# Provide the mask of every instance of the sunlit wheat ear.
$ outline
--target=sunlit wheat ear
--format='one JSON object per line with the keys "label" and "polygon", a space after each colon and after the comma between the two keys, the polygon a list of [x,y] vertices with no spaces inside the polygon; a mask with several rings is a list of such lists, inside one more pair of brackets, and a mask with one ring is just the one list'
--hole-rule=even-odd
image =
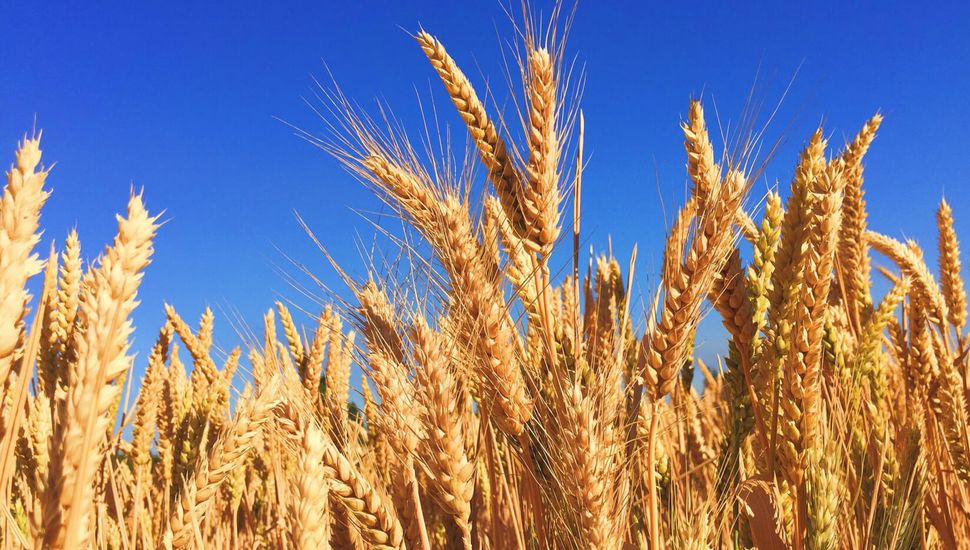
{"label": "sunlit wheat ear", "polygon": [[[277,408],[276,423],[285,438],[293,439],[300,447],[299,454],[301,462],[311,461],[310,470],[320,473],[322,477],[312,479],[308,478],[309,471],[300,474],[298,483],[327,483],[326,491],[329,496],[330,511],[350,520],[350,525],[336,525],[351,540],[357,539],[373,548],[403,550],[407,548],[402,527],[395,509],[380,489],[371,484],[367,476],[355,467],[318,428],[295,401],[291,393]],[[319,510],[322,504],[317,498],[324,494],[315,492],[323,488],[311,487],[301,488],[297,486],[300,493],[311,492],[311,501],[298,503],[298,508],[307,512],[313,509]],[[311,524],[298,526],[298,540],[301,544],[321,535],[324,531]],[[336,546],[340,533],[333,533],[326,542]],[[342,530],[349,527],[349,533]]]}
{"label": "sunlit wheat ear", "polygon": [[300,367],[302,377],[302,365],[305,360],[305,348],[300,334],[289,310],[282,302],[276,300],[275,304],[283,327],[287,345],[292,358],[296,365]]}
{"label": "sunlit wheat ear", "polygon": [[807,451],[814,447],[820,412],[821,390],[821,349],[825,310],[833,275],[833,264],[841,216],[842,190],[844,185],[841,163],[834,160],[818,172],[809,184],[809,192],[816,199],[810,204],[807,225],[811,229],[808,238],[801,295],[795,309],[795,321],[792,342],[793,351],[785,368],[787,380],[785,381],[786,401],[791,403],[802,402],[789,409],[793,414],[797,406],[800,420],[796,420],[800,437],[801,467],[793,467],[796,471],[804,469]]}
{"label": "sunlit wheat ear", "polygon": [[[807,249],[812,229],[808,222],[811,218],[814,199],[810,188],[825,168],[825,142],[820,128],[814,134],[801,155],[791,186],[791,192],[784,215],[768,296],[768,346],[755,365],[758,377],[767,380],[764,386],[767,395],[763,397],[766,422],[770,423],[768,437],[762,442],[770,446],[764,452],[770,463],[776,453],[782,455],[783,471],[791,480],[800,479],[801,435],[797,428],[803,417],[802,402],[792,403],[778,396],[786,384],[798,391],[807,372],[804,366],[790,373],[784,367],[792,354],[807,351],[793,348],[791,340],[796,326],[806,326],[810,320],[808,314],[802,309],[806,268],[811,260]],[[780,426],[782,436],[774,430],[776,425]]]}
{"label": "sunlit wheat ear", "polygon": [[684,143],[688,158],[688,172],[693,186],[691,192],[702,205],[708,200],[713,185],[720,180],[721,168],[715,163],[714,151],[707,128],[702,104],[697,100],[691,100],[688,122],[682,124],[682,130],[685,136]]}
{"label": "sunlit wheat ear", "polygon": [[440,496],[443,509],[452,516],[461,533],[462,545],[469,550],[472,544],[470,519],[472,494],[474,490],[473,476],[476,464],[468,459],[465,447],[465,439],[457,377],[449,360],[451,353],[442,347],[447,344],[441,335],[430,328],[420,317],[410,335],[415,344],[414,353],[417,365],[415,379],[418,385],[425,425],[426,436],[423,441],[433,476],[433,482]]}
{"label": "sunlit wheat ear", "polygon": [[565,452],[560,458],[567,500],[567,516],[578,523],[578,539],[593,548],[614,548],[616,543],[613,533],[617,527],[616,516],[621,508],[623,487],[615,485],[616,465],[608,435],[609,426],[605,425],[597,413],[597,400],[593,391],[582,389],[579,383],[568,390],[567,400],[562,415],[562,445]]}
{"label": "sunlit wheat ear", "polygon": [[76,329],[76,320],[82,277],[81,245],[76,230],[72,229],[66,238],[60,264],[57,288],[56,308],[51,311],[49,334],[52,339],[49,345],[50,356],[38,363],[38,371],[47,390],[54,396],[56,387],[66,387],[68,375],[68,367],[76,361],[77,357],[74,333]]}
{"label": "sunlit wheat ear", "polygon": [[489,178],[506,214],[515,230],[521,234],[525,232],[525,221],[521,204],[522,184],[506,149],[506,144],[499,134],[497,129],[487,114],[485,108],[468,79],[438,40],[425,31],[420,31],[415,38],[441,79],[454,104],[465,123],[477,147],[481,160],[487,171]]}
{"label": "sunlit wheat ear", "polygon": [[[331,333],[331,320],[333,316],[332,310],[328,305],[321,313],[317,319],[317,325],[315,329],[301,369],[301,374],[308,399],[313,404],[320,402],[320,386],[325,356]],[[329,368],[327,374],[332,374]]]}
{"label": "sunlit wheat ear", "polygon": [[947,319],[949,314],[945,298],[935,278],[926,265],[921,256],[899,241],[873,231],[868,231],[865,236],[869,244],[879,252],[884,254],[896,263],[904,273],[912,279],[917,305],[925,310],[933,322],[941,322]]}
{"label": "sunlit wheat ear", "polygon": [[147,370],[136,400],[135,418],[131,442],[131,455],[134,466],[135,485],[131,515],[132,529],[138,530],[141,526],[143,503],[143,496],[151,485],[150,478],[150,468],[152,460],[151,446],[155,437],[159,408],[167,375],[165,365],[172,333],[171,327],[166,323],[150,353]]}
{"label": "sunlit wheat ear", "polygon": [[948,310],[948,320],[958,331],[962,331],[967,319],[967,296],[961,273],[961,264],[959,243],[953,225],[952,209],[945,199],[941,203],[937,212],[937,222],[939,237],[939,264],[942,289]]}
{"label": "sunlit wheat ear", "polygon": [[295,471],[296,505],[293,513],[295,531],[294,542],[297,550],[329,550],[331,541],[329,491],[329,482],[323,460],[327,445],[326,436],[317,426],[306,426],[300,452],[300,458]]}
{"label": "sunlit wheat ear", "polygon": [[324,447],[323,462],[328,477],[332,479],[331,491],[336,501],[345,508],[357,528],[359,528],[363,538],[372,548],[394,550],[405,549],[402,527],[395,513],[361,474],[332,446]]}
{"label": "sunlit wheat ear", "polygon": [[960,375],[948,370],[940,373],[930,390],[929,405],[942,429],[945,443],[951,459],[953,469],[962,480],[966,482],[970,481],[970,453],[968,427],[968,423],[965,394],[961,387]]}
{"label": "sunlit wheat ear", "polygon": [[527,226],[527,235],[524,241],[533,251],[542,253],[544,257],[550,253],[560,231],[560,198],[559,180],[560,148],[559,108],[557,104],[558,82],[557,68],[553,59],[545,48],[530,51],[528,60],[529,70],[529,136],[528,183],[523,192],[521,205]]}
{"label": "sunlit wheat ear", "polygon": [[112,246],[105,251],[89,282],[82,288],[78,318],[81,328],[76,337],[78,360],[70,374],[66,397],[58,407],[58,448],[51,469],[51,480],[44,503],[45,542],[52,547],[76,548],[87,543],[92,535],[91,506],[94,500],[94,479],[102,458],[101,449],[103,436],[113,420],[107,414],[122,391],[115,383],[131,366],[127,352],[132,328],[130,315],[136,304],[136,291],[153,252],[152,240],[158,227],[157,218],[150,217],[143,204],[141,195],[133,195],[129,200],[127,217],[118,216],[118,233]]}
{"label": "sunlit wheat ear", "polygon": [[166,312],[168,320],[175,332],[184,343],[187,349],[192,357],[194,366],[204,375],[209,384],[216,382],[219,377],[218,370],[210,355],[206,343],[195,334],[189,326],[179,315],[173,306],[166,304]]}
{"label": "sunlit wheat ear", "polygon": [[6,384],[14,359],[14,353],[21,336],[23,318],[29,295],[24,287],[28,279],[42,270],[43,264],[33,250],[40,239],[39,228],[40,210],[50,194],[43,188],[48,172],[42,168],[38,169],[41,160],[40,135],[29,139],[25,138],[19,145],[15,162],[7,172],[7,182],[0,200],[0,384]]}
{"label": "sunlit wheat ear", "polygon": [[644,336],[641,352],[641,366],[652,399],[659,399],[669,393],[676,377],[688,356],[691,336],[699,321],[701,304],[726,260],[735,240],[731,227],[735,222],[746,188],[745,178],[740,172],[732,172],[721,182],[711,184],[716,200],[711,200],[698,212],[693,237],[688,244],[683,242],[687,229],[675,222],[675,230],[668,239],[668,249],[665,262],[664,285],[664,299],[656,329]]}
{"label": "sunlit wheat ear", "polygon": [[850,314],[858,318],[872,303],[870,292],[870,261],[867,242],[865,235],[867,228],[867,217],[865,195],[863,188],[863,159],[882,122],[882,116],[876,113],[863,127],[855,138],[845,149],[841,156],[844,163],[845,195],[843,203],[843,218],[839,238],[837,260],[848,303]]}
{"label": "sunlit wheat ear", "polygon": [[423,425],[418,421],[422,414],[421,403],[417,398],[415,386],[408,379],[409,369],[405,362],[405,352],[401,334],[397,333],[400,321],[387,295],[375,285],[374,281],[368,281],[357,293],[365,338],[367,342],[370,376],[374,383],[381,401],[380,427],[395,452],[402,470],[399,475],[392,478],[392,492],[396,508],[404,523],[406,539],[413,544],[427,539],[422,511],[414,460],[418,444],[424,436]]}
{"label": "sunlit wheat ear", "polygon": [[346,408],[350,393],[350,374],[352,358],[352,351],[355,346],[355,333],[351,331],[345,335],[341,332],[341,322],[339,317],[335,315],[331,320],[326,374],[327,384],[324,400],[324,405],[333,420],[333,428],[337,434],[336,441],[339,449],[345,440],[340,434],[340,430],[347,430]]}
{"label": "sunlit wheat ear", "polygon": [[417,447],[418,439],[416,416],[419,412],[415,398],[413,386],[408,382],[408,371],[404,361],[403,343],[397,331],[397,320],[393,307],[385,294],[369,281],[357,294],[359,302],[364,332],[367,341],[371,375],[381,399],[382,419],[386,423],[385,434],[399,454],[411,456]]}

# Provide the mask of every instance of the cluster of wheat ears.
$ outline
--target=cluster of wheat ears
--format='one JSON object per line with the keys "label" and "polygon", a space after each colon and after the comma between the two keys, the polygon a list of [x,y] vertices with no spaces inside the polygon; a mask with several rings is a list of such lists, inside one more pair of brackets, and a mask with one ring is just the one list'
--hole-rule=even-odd
{"label": "cluster of wheat ears", "polygon": [[[463,162],[454,162],[450,149],[426,159],[395,126],[362,116],[337,91],[320,95],[331,108],[331,138],[320,143],[387,202],[421,241],[398,240],[407,270],[374,268],[367,280],[346,280],[354,299],[327,306],[304,329],[282,302],[266,314],[264,337],[254,338],[239,374],[242,351],[213,352],[213,314],[208,309],[195,329],[169,306],[139,386],[132,383],[131,316],[159,223],[133,194],[111,245],[86,266],[75,232],[42,260],[38,214],[48,197],[38,138],[21,142],[0,201],[0,491],[2,548],[412,548],[518,549],[805,548],[965,548],[970,530],[967,303],[950,206],[939,204],[939,270],[926,266],[920,247],[868,229],[862,161],[883,119],[874,115],[840,151],[831,151],[821,128],[811,136],[800,156],[787,196],[747,197],[756,175],[748,146],[735,155],[716,152],[700,102],[693,101],[682,127],[691,190],[669,228],[656,291],[631,313],[632,272],[610,255],[584,255],[579,246],[583,161],[583,119],[570,104],[561,41],[554,30],[525,27],[519,47],[521,139],[497,121],[439,40],[423,31],[414,35],[472,136]],[[694,357],[694,337],[702,314],[720,315],[731,339],[723,363],[712,369]],[[877,301],[872,292],[872,250],[882,255],[890,290]],[[44,289],[34,301],[24,285],[42,272]],[[359,394],[349,380],[353,363],[366,373]],[[566,269],[550,263],[559,242],[564,250]],[[571,202],[571,224],[561,218]]]}

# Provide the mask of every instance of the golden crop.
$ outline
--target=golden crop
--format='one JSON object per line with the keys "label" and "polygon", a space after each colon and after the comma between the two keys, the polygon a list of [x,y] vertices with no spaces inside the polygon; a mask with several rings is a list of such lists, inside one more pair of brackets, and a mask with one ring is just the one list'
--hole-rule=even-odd
{"label": "golden crop", "polygon": [[[211,352],[214,317],[208,309],[195,329],[170,306],[131,407],[122,406],[122,390],[132,371],[130,318],[159,223],[132,194],[113,243],[85,270],[76,233],[42,259],[39,213],[48,196],[38,137],[21,142],[0,201],[0,483],[5,505],[0,521],[2,548],[203,548],[392,549],[955,548],[970,546],[967,302],[951,208],[944,200],[937,213],[939,266],[928,267],[919,246],[870,230],[864,197],[864,159],[883,118],[875,114],[843,148],[831,147],[820,128],[806,143],[786,197],[770,191],[759,214],[748,210],[752,162],[714,150],[701,102],[692,101],[682,128],[691,189],[668,232],[659,283],[641,330],[631,309],[632,271],[608,255],[585,256],[580,246],[584,122],[568,91],[560,40],[526,25],[519,55],[521,136],[487,107],[441,42],[423,30],[414,36],[466,125],[474,151],[464,163],[426,161],[392,122],[367,118],[338,92],[329,93],[333,137],[318,142],[392,207],[423,241],[422,252],[402,242],[408,275],[395,278],[375,267],[369,279],[348,282],[357,303],[328,306],[304,328],[281,302],[265,316],[264,342],[217,364]],[[712,370],[694,356],[694,331],[711,305],[730,335],[724,369]],[[872,295],[872,251],[886,260],[880,272],[893,286],[879,301]],[[348,407],[353,363],[364,370],[363,411]],[[549,260],[557,247],[571,251],[573,262],[564,279],[554,280]],[[34,300],[25,289],[28,279],[43,272],[43,292]],[[232,385],[242,362],[248,389],[233,396]],[[469,190],[486,178],[482,201]],[[691,383],[697,370],[704,381],[702,392]]]}

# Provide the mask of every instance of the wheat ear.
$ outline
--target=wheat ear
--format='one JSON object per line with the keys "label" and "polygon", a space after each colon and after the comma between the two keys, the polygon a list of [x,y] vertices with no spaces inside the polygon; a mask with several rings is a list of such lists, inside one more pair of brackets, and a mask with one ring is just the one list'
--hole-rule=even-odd
{"label": "wheat ear", "polygon": [[843,204],[843,218],[839,238],[837,261],[840,270],[850,314],[858,320],[872,304],[870,292],[870,261],[865,233],[867,228],[867,219],[866,204],[864,197],[862,160],[882,122],[882,116],[876,113],[865,125],[841,155],[844,166],[845,189]]}
{"label": "wheat ear", "polygon": [[50,193],[42,189],[49,171],[37,168],[41,160],[40,135],[35,138],[24,139],[19,145],[16,155],[16,162],[7,173],[7,182],[0,200],[0,387],[6,383],[14,361],[14,354],[21,337],[23,319],[29,295],[24,287],[28,279],[42,270],[43,264],[33,250],[40,238],[38,231],[40,210]]}
{"label": "wheat ear", "polygon": [[66,398],[61,402],[58,417],[60,423],[58,459],[52,463],[50,483],[44,505],[45,529],[45,543],[54,548],[79,548],[88,542],[91,535],[90,513],[94,497],[94,479],[102,458],[101,439],[113,421],[107,414],[120,395],[121,389],[116,383],[130,368],[130,359],[127,354],[132,327],[130,315],[137,304],[136,291],[153,252],[152,241],[158,226],[154,217],[150,217],[143,204],[141,195],[133,195],[129,200],[127,218],[118,217],[118,233],[112,246],[106,250],[97,269],[92,272],[90,281],[83,286],[78,314],[81,329],[76,338],[78,358],[76,366],[71,370]]}
{"label": "wheat ear", "polygon": [[328,478],[332,480],[331,494],[346,509],[353,520],[360,529],[364,539],[374,550],[406,550],[402,527],[393,509],[385,503],[380,495],[360,472],[332,445],[326,445],[323,454],[323,462]]}
{"label": "wheat ear", "polygon": [[555,61],[544,47],[530,52],[529,59],[529,156],[527,168],[528,183],[523,192],[521,206],[528,228],[528,235],[523,241],[531,251],[541,253],[544,258],[548,256],[560,233],[560,204],[561,196],[559,186],[560,138],[557,122],[558,113],[557,100],[558,87]]}
{"label": "wheat ear", "polygon": [[293,522],[296,532],[294,538],[295,547],[299,550],[330,550],[330,517],[328,499],[330,481],[322,462],[327,444],[324,433],[314,425],[310,424],[304,428],[303,438],[296,470],[296,500]]}
{"label": "wheat ear", "polygon": [[948,310],[948,321],[960,332],[965,325],[967,318],[967,296],[962,277],[959,243],[954,228],[952,210],[945,198],[941,203],[937,212],[937,222],[939,237],[939,262],[942,290]]}
{"label": "wheat ear", "polygon": [[525,224],[521,205],[522,185],[507,152],[505,142],[499,135],[495,126],[487,115],[485,108],[468,79],[438,40],[428,33],[421,30],[415,37],[423,51],[438,74],[476,144],[481,159],[488,172],[489,178],[511,223],[519,234],[524,234]]}
{"label": "wheat ear", "polygon": [[866,238],[871,246],[894,261],[906,275],[912,279],[912,283],[918,305],[926,311],[931,321],[939,323],[947,319],[949,315],[945,298],[938,284],[926,265],[921,256],[908,246],[894,239],[872,231],[867,231]]}
{"label": "wheat ear", "polygon": [[428,462],[432,472],[434,484],[441,497],[442,507],[454,520],[461,532],[465,550],[470,550],[472,542],[470,517],[472,496],[474,489],[473,476],[476,464],[469,460],[466,453],[457,381],[449,361],[448,350],[442,348],[442,338],[425,323],[423,318],[419,318],[411,334],[415,345],[415,360],[419,366],[416,372],[416,378],[422,390]]}

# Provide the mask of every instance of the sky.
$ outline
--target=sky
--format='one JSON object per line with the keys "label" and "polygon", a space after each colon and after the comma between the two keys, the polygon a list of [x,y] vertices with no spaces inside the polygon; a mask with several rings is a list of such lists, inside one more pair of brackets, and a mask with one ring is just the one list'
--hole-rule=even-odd
{"label": "sky", "polygon": [[[422,27],[438,37],[481,91],[488,82],[500,109],[510,98],[502,63],[513,27],[500,2],[384,2],[362,1],[345,3],[19,2],[4,5],[4,30],[0,35],[0,151],[11,164],[17,140],[34,128],[43,129],[44,161],[56,165],[48,181],[54,191],[43,212],[44,248],[77,227],[87,260],[93,260],[117,230],[113,215],[124,210],[130,188],[144,189],[147,206],[168,221],[157,235],[155,256],[141,287],[134,345],[139,372],[170,302],[193,324],[207,304],[217,312],[216,343],[227,349],[238,342],[227,316],[236,312],[253,327],[277,298],[307,304],[279,272],[294,272],[286,257],[305,263],[325,284],[346,295],[346,287],[296,222],[297,210],[341,265],[354,277],[366,277],[366,265],[354,241],[370,242],[382,203],[326,154],[295,135],[290,124],[325,137],[327,129],[312,110],[315,77],[327,83],[330,73],[346,95],[372,112],[377,97],[392,107],[403,128],[422,135],[421,105],[451,108],[435,75],[409,34]],[[935,208],[944,194],[954,207],[958,235],[970,240],[970,163],[965,161],[970,145],[970,4],[869,2],[677,3],[581,1],[570,33],[566,55],[585,71],[586,83],[580,104],[586,119],[583,242],[601,251],[611,245],[624,266],[635,243],[639,249],[634,288],[646,296],[656,283],[667,217],[685,196],[685,159],[679,127],[692,96],[703,96],[712,128],[727,128],[741,117],[749,91],[764,99],[762,122],[778,102],[781,106],[765,133],[766,142],[782,144],[753,191],[752,206],[776,180],[786,190],[799,152],[819,123],[836,150],[877,110],[887,117],[867,158],[866,183],[871,227],[892,236],[916,239],[935,263]],[[716,319],[699,332],[702,349],[723,349]],[[460,149],[466,143],[459,119],[443,117]],[[534,2],[535,11],[549,13],[549,3]]]}

